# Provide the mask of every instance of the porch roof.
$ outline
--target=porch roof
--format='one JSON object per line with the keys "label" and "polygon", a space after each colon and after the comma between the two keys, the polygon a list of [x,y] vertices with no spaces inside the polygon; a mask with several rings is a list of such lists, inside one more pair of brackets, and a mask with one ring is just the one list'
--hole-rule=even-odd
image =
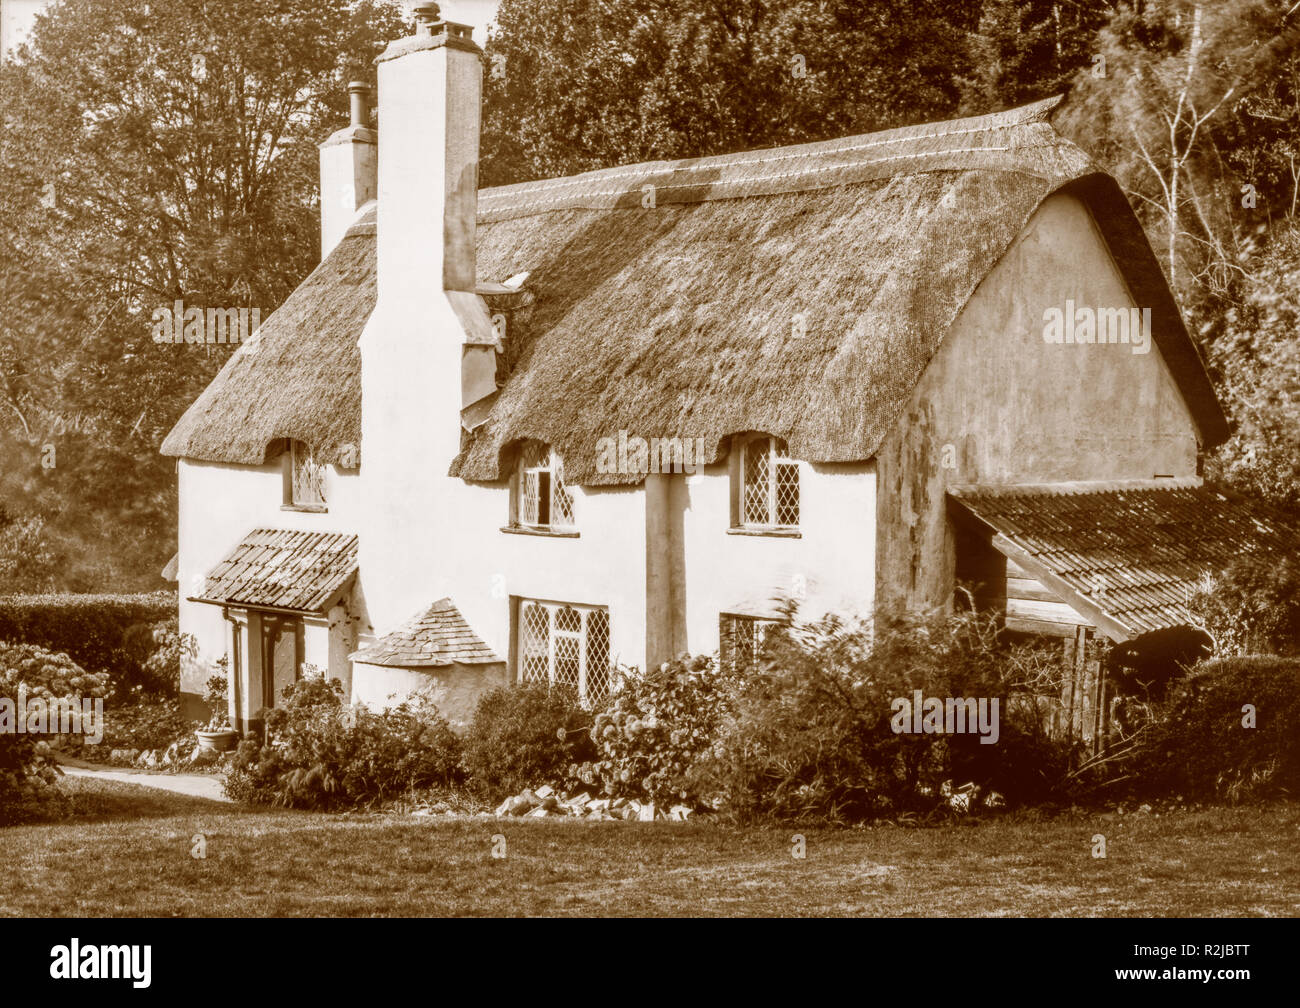
{"label": "porch roof", "polygon": [[498,663],[503,661],[471,628],[450,598],[443,598],[401,627],[349,656],[351,660],[368,664],[390,667],[411,668],[446,666],[454,664],[477,664]]}
{"label": "porch roof", "polygon": [[1114,641],[1122,641],[1161,627],[1199,623],[1187,605],[1202,578],[1220,571],[1241,555],[1280,555],[1300,550],[1300,524],[1259,502],[1233,497],[1188,478],[1138,481],[1001,486],[975,485],[952,487],[948,493],[963,514],[974,518],[992,533],[992,545],[1031,574]]}
{"label": "porch roof", "polygon": [[207,575],[202,593],[191,600],[222,605],[285,610],[322,615],[342,594],[358,570],[358,536],[339,533],[297,531],[260,528],[251,532],[219,563]]}

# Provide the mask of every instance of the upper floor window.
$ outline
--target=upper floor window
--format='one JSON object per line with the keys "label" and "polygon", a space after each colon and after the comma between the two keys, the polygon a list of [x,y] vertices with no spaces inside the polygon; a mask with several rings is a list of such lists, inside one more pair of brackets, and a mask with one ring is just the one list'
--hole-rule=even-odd
{"label": "upper floor window", "polygon": [[324,509],[326,502],[326,466],[316,460],[312,447],[304,442],[291,439],[286,455],[288,470],[286,481],[286,504],[296,507]]}
{"label": "upper floor window", "polygon": [[800,504],[799,463],[791,458],[785,442],[771,436],[759,435],[743,440],[740,458],[740,485],[739,518],[741,526],[755,528],[796,529],[799,525]]}
{"label": "upper floor window", "polygon": [[534,441],[524,442],[520,457],[517,483],[516,524],[540,530],[570,530],[575,526],[573,494],[565,485],[562,460],[548,445]]}
{"label": "upper floor window", "polygon": [[576,604],[521,600],[518,611],[519,679],[525,683],[544,683],[571,689],[583,700],[590,703],[598,702],[609,694],[613,680],[610,656],[610,627],[608,610],[603,607]]}

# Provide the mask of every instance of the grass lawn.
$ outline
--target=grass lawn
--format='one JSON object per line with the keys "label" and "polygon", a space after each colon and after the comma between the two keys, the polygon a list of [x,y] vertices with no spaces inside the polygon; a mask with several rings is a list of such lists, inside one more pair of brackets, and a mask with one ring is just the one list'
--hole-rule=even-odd
{"label": "grass lawn", "polygon": [[[1300,804],[1151,815],[1023,817],[922,829],[895,827],[836,831],[806,830],[806,858],[792,857],[791,829],[742,829],[703,824],[635,823],[349,815],[247,809],[115,783],[67,779],[77,810],[71,820],[0,829],[0,863],[7,868],[0,915],[36,916],[539,915],[1101,915],[1105,916],[1300,915]],[[191,837],[200,832],[208,839],[206,860],[190,857]],[[1107,857],[1092,858],[1092,837],[1106,836]],[[506,837],[506,858],[492,858],[493,834]]]}

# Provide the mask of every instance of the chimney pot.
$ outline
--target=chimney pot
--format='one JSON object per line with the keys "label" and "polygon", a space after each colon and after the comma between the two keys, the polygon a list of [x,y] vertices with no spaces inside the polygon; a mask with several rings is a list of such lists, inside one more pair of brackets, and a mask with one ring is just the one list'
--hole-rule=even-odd
{"label": "chimney pot", "polygon": [[358,81],[348,83],[348,91],[350,98],[350,124],[354,126],[368,126],[368,99],[370,88],[366,83]]}
{"label": "chimney pot", "polygon": [[417,35],[433,35],[435,26],[440,22],[441,14],[439,4],[432,2],[427,2],[417,5],[414,9],[414,13],[417,23]]}

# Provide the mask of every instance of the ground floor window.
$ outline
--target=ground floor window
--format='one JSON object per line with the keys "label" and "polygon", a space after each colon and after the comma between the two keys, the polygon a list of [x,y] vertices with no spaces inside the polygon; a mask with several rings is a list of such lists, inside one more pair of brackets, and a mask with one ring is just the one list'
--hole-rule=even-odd
{"label": "ground floor window", "polygon": [[572,688],[584,702],[598,702],[610,693],[613,679],[610,664],[610,627],[608,610],[604,607],[521,599],[518,611],[518,678],[524,683],[545,683]]}
{"label": "ground floor window", "polygon": [[754,670],[769,632],[780,621],[736,614],[722,613],[720,617],[720,643],[719,656],[722,668],[736,672],[746,672]]}

